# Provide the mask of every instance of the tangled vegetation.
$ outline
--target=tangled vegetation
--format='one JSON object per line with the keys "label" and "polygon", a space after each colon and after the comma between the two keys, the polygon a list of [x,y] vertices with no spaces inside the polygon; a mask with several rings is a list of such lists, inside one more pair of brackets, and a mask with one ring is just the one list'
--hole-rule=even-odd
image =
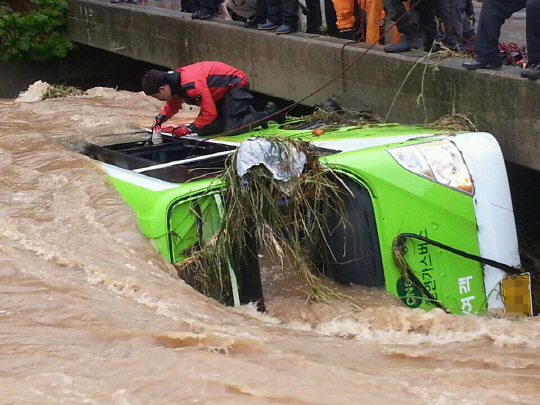
{"label": "tangled vegetation", "polygon": [[450,132],[451,133],[468,131],[471,132],[477,132],[478,128],[475,123],[476,117],[472,114],[451,114],[443,117],[431,123],[424,125],[426,127]]}
{"label": "tangled vegetation", "polygon": [[357,111],[340,108],[334,110],[322,108],[316,108],[315,113],[301,117],[299,121],[284,125],[284,129],[301,129],[312,126],[324,130],[331,130],[342,127],[349,126],[354,126],[360,128],[365,125],[380,124],[384,122],[382,118],[376,114],[368,111]]}
{"label": "tangled vegetation", "polygon": [[50,85],[47,89],[43,95],[42,100],[54,98],[68,97],[82,95],[85,93],[82,90],[72,86],[58,85]]}
{"label": "tangled vegetation", "polygon": [[66,0],[0,0],[0,60],[4,61],[16,59],[25,59],[39,61],[44,61],[54,57],[64,57],[74,46],[65,33],[67,5]]}
{"label": "tangled vegetation", "polygon": [[[297,152],[305,154],[307,161],[300,176],[285,182],[276,180],[268,169],[261,165],[252,167],[241,179],[236,170],[237,151],[223,174],[224,218],[220,231],[200,250],[192,252],[190,257],[176,265],[181,277],[198,290],[225,303],[232,304],[231,277],[240,279],[239,275],[233,275],[245,258],[246,235],[253,231],[258,242],[276,263],[280,263],[282,267],[295,269],[305,277],[308,286],[307,299],[314,301],[326,300],[330,295],[337,295],[322,283],[309,258],[311,247],[323,242],[327,219],[332,210],[342,217],[341,213],[344,190],[338,177],[331,169],[321,163],[319,151],[311,143],[275,137],[267,139],[285,161],[292,160],[293,154]],[[250,223],[257,224],[254,229]]]}

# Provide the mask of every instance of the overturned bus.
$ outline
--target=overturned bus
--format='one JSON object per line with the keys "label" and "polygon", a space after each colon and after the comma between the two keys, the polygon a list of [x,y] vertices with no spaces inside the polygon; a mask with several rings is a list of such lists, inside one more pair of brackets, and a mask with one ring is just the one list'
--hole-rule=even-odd
{"label": "overturned bus", "polygon": [[[222,204],[219,185],[220,176],[229,158],[246,139],[253,137],[279,136],[307,140],[321,151],[321,160],[340,176],[350,195],[345,201],[344,210],[353,233],[347,234],[346,230],[329,238],[328,248],[336,258],[331,274],[340,283],[384,288],[399,298],[407,307],[428,309],[438,307],[452,313],[478,313],[497,308],[532,316],[529,275],[521,272],[515,223],[506,171],[500,147],[492,135],[480,132],[456,133],[428,128],[387,124],[342,127],[316,132],[316,125],[300,122],[293,128],[275,124],[248,134],[207,139],[192,135],[177,139],[165,134],[162,145],[145,146],[145,139],[101,145],[86,144],[81,152],[98,162],[107,171],[111,182],[136,213],[143,234],[154,241],[157,249],[173,264],[184,259],[186,250],[200,241],[208,241],[220,227]],[[407,277],[396,260],[396,250],[404,260],[409,273]]]}

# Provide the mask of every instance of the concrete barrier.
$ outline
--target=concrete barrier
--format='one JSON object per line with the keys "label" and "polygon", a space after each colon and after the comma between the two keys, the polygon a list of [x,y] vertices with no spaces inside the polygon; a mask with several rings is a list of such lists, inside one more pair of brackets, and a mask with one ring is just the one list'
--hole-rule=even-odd
{"label": "concrete barrier", "polygon": [[338,76],[344,68],[357,61],[345,74],[302,103],[312,105],[327,97],[336,96],[341,106],[361,110],[370,110],[389,120],[406,124],[430,122],[447,114],[456,113],[474,113],[479,128],[495,135],[499,141],[507,160],[540,171],[540,80],[536,82],[520,78],[518,68],[504,67],[496,71],[470,72],[460,67],[462,59],[440,60],[434,55],[429,61],[424,52],[410,52],[405,55],[386,55],[379,45],[364,55],[367,48],[365,44],[345,45],[343,40],[301,33],[278,36],[273,33],[244,28],[241,24],[220,20],[204,21],[192,20],[188,14],[169,10],[126,4],[112,4],[103,0],[68,0],[68,34],[73,41],[165,67],[172,68],[203,60],[220,60],[245,71],[250,79],[251,87],[256,91],[289,100],[300,100]]}

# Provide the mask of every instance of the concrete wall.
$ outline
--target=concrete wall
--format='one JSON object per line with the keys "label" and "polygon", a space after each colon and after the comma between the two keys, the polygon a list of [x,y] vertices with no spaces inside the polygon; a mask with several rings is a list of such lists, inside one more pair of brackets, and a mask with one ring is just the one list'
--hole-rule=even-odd
{"label": "concrete wall", "polygon": [[[54,58],[45,62],[18,60],[6,62],[0,62],[0,98],[16,98],[20,92],[27,90],[28,86],[38,80],[46,81],[50,84],[71,85],[82,88],[98,86],[118,86],[122,88],[140,90],[140,78],[152,65],[141,62],[134,64],[132,59],[89,46],[79,45],[76,50],[71,52],[64,58]],[[126,75],[128,69],[130,74]]]}
{"label": "concrete wall", "polygon": [[0,62],[0,93],[0,98],[16,98],[22,91],[26,91],[29,85],[39,80],[45,81],[49,83],[57,83],[60,76],[60,65],[57,61],[49,62],[17,61]]}
{"label": "concrete wall", "polygon": [[461,59],[443,61],[433,58],[427,64],[418,60],[424,53],[408,53],[404,55],[387,55],[377,46],[365,55],[366,45],[356,44],[343,47],[345,41],[301,33],[279,36],[272,33],[243,28],[240,24],[231,22],[191,20],[189,15],[169,10],[126,4],[112,4],[104,0],[69,0],[68,30],[70,38],[74,41],[158,65],[174,68],[201,60],[219,60],[244,70],[249,77],[252,88],[259,92],[294,101],[302,99],[333,79],[347,66],[360,58],[344,75],[302,103],[315,104],[326,97],[335,96],[343,107],[372,111],[390,120],[407,124],[429,122],[449,113],[472,113],[476,115],[480,129],[493,133],[498,139],[508,160],[540,171],[540,81],[534,82],[519,78],[516,68],[505,67],[498,71],[470,72],[460,68]]}

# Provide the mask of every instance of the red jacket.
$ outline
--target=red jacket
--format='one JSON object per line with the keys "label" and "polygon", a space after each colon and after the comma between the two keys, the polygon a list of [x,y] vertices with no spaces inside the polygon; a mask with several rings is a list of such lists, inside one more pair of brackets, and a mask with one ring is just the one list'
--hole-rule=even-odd
{"label": "red jacket", "polygon": [[[195,120],[193,124],[199,129],[204,127],[216,119],[217,113],[215,102],[219,101],[230,89],[243,86],[248,85],[248,80],[246,75],[241,71],[222,62],[206,61],[192,64],[178,69],[174,72],[170,72],[170,86],[173,94],[173,98],[165,104],[160,112],[168,119],[178,112],[181,109],[183,101],[189,104],[198,105],[201,109],[199,115]],[[177,72],[180,72],[179,78]]]}

